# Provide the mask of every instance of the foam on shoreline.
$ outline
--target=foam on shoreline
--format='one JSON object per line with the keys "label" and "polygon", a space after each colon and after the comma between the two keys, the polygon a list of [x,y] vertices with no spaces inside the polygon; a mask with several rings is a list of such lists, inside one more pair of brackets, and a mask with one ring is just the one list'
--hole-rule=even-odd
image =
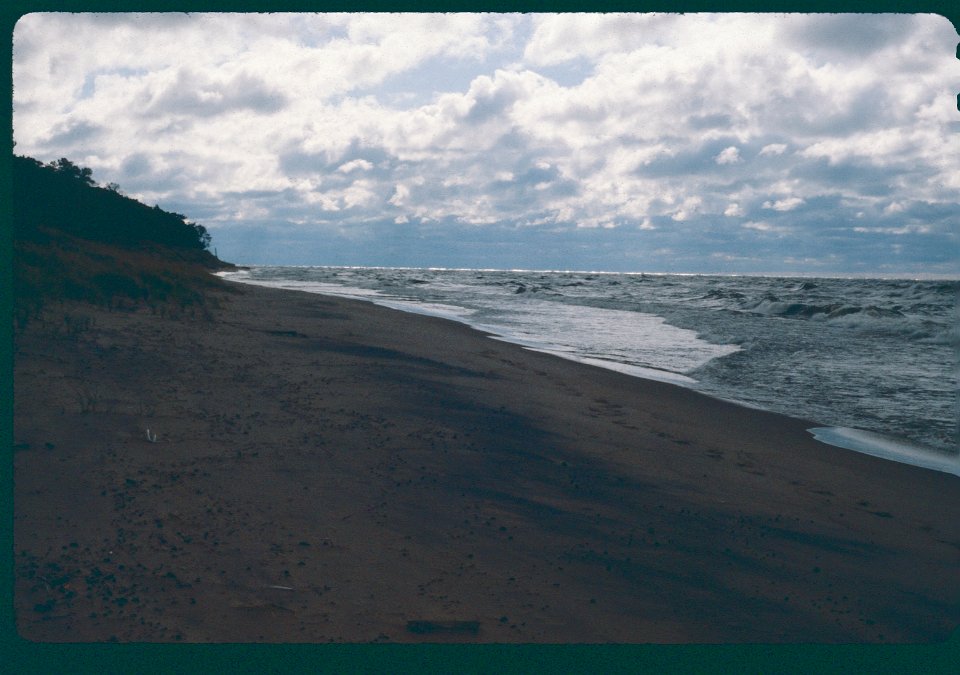
{"label": "foam on shoreline", "polygon": [[[488,334],[491,338],[518,345],[532,351],[551,354],[569,360],[641,378],[669,383],[690,388],[697,384],[697,380],[686,375],[665,369],[626,363],[607,358],[590,357],[577,354],[572,348],[553,344],[543,340],[528,337],[512,332],[504,326],[484,324],[473,319],[474,310],[440,303],[425,303],[389,297],[380,291],[328,283],[314,282],[250,280],[244,275],[232,272],[220,275],[227,279],[241,283],[314,293],[370,302],[376,305],[405,312],[456,321]],[[668,328],[679,333],[691,332],[684,329]]]}
{"label": "foam on shoreline", "polygon": [[845,427],[817,427],[808,430],[819,442],[885,459],[960,476],[960,457],[934,451],[901,439],[896,439],[873,432]]}

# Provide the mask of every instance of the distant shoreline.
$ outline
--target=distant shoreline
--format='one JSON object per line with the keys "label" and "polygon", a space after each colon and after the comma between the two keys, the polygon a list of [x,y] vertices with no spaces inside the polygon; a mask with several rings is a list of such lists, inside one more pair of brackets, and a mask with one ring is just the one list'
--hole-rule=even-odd
{"label": "distant shoreline", "polygon": [[804,280],[827,279],[864,279],[916,281],[960,281],[960,273],[937,274],[895,273],[877,275],[873,273],[852,274],[828,273],[734,273],[712,272],[637,271],[627,271],[564,269],[460,267],[387,265],[341,265],[335,264],[287,265],[260,263],[236,263],[234,267],[240,271],[260,267],[322,268],[404,270],[472,271],[481,272],[513,272],[591,274],[601,275],[664,276],[695,276],[779,278]]}

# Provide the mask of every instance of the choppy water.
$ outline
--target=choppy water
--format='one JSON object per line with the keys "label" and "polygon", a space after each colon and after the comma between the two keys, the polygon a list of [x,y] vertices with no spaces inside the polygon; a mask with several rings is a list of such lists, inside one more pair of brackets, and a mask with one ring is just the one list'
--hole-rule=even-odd
{"label": "choppy water", "polygon": [[306,267],[257,267],[224,275],[234,280],[360,298],[406,310],[454,318],[526,346],[642,376],[672,381],[721,398],[816,421],[823,425],[854,428],[909,440],[913,445],[948,453],[957,452],[958,398],[958,300],[960,281],[927,281],[883,279],[832,279],[516,271]]}

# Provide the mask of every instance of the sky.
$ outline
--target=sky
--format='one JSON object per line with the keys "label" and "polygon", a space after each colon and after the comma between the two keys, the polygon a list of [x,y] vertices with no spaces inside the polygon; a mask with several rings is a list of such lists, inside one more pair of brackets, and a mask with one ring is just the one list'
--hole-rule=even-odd
{"label": "sky", "polygon": [[91,169],[98,184],[118,183],[122,193],[205,225],[220,258],[243,264],[352,265],[716,273],[960,275],[960,62],[955,58],[958,35],[950,21],[938,15],[612,14],[35,14],[20,18],[13,35],[13,127],[16,153],[49,162],[62,156]]}

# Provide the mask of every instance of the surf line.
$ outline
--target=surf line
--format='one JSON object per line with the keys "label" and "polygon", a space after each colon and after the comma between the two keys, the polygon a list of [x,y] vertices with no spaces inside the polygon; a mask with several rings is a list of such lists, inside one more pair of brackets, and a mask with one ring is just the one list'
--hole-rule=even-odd
{"label": "surf line", "polygon": [[818,427],[807,430],[816,440],[834,446],[889,460],[960,476],[960,457],[942,453],[873,432],[845,427]]}

